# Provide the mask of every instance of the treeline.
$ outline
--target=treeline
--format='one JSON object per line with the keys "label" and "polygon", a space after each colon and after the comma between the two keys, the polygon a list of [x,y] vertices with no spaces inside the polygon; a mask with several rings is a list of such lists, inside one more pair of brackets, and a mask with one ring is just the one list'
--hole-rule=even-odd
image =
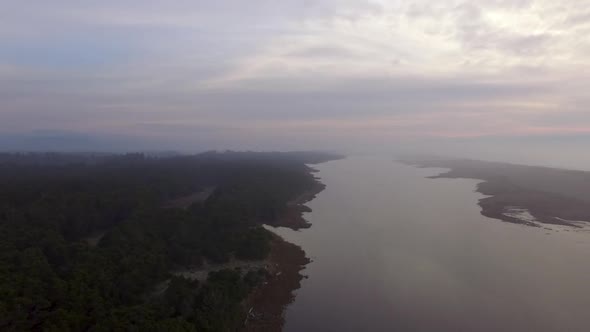
{"label": "treeline", "polygon": [[[305,164],[334,158],[315,154],[306,159],[305,154],[206,153],[194,156],[153,157],[140,154],[88,156],[49,155],[47,160],[39,155],[0,155],[0,331],[232,331],[242,322],[243,310],[240,304],[252,287],[264,277],[264,271],[243,274],[236,271],[213,272],[204,285],[170,275],[170,271],[180,267],[197,266],[204,261],[224,262],[233,257],[244,259],[263,259],[270,251],[270,235],[260,225],[277,217],[284,211],[287,202],[316,183]],[[217,188],[205,202],[193,204],[189,209],[163,208],[165,202],[212,186]],[[153,296],[155,285],[171,278],[170,285],[162,295]],[[89,245],[88,237],[99,237],[97,245]]]}

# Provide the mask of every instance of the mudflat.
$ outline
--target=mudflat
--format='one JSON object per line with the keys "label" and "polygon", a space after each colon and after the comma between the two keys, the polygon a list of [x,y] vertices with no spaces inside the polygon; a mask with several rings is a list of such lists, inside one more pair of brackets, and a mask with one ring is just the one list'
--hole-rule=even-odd
{"label": "mudflat", "polygon": [[543,167],[473,160],[454,160],[419,158],[402,160],[404,163],[411,164],[421,167],[445,168],[449,170],[431,178],[466,178],[483,180],[477,187],[477,191],[488,196],[479,200],[482,215],[504,221],[538,227],[544,224],[564,225],[578,228],[590,225],[590,172]]}

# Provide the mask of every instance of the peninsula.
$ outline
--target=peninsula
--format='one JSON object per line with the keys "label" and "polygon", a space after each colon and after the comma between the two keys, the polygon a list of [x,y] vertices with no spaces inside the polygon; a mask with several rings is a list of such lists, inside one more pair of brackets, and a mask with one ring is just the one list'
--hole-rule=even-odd
{"label": "peninsula", "polygon": [[545,224],[563,225],[578,228],[590,225],[590,172],[543,167],[464,159],[459,160],[455,159],[427,158],[404,158],[403,163],[415,165],[419,167],[442,168],[449,170],[431,178],[466,178],[482,180],[477,186],[477,191],[487,196],[479,200],[482,215],[503,221],[539,227]]}

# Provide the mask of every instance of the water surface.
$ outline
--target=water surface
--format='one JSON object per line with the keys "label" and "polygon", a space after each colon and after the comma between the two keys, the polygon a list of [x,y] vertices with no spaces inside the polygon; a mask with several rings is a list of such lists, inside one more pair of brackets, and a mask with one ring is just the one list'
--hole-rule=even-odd
{"label": "water surface", "polygon": [[552,231],[507,223],[481,216],[477,200],[484,196],[474,191],[477,181],[462,179],[428,179],[424,177],[442,172],[435,169],[420,169],[396,163],[390,158],[376,158],[362,157],[330,162],[317,166],[322,181],[328,188],[308,205],[314,210],[305,217],[313,224],[312,228],[297,232],[281,229],[276,230],[288,240],[302,246],[313,261],[303,272],[310,277],[304,280],[295,301],[287,310],[285,331],[590,331],[590,232]]}

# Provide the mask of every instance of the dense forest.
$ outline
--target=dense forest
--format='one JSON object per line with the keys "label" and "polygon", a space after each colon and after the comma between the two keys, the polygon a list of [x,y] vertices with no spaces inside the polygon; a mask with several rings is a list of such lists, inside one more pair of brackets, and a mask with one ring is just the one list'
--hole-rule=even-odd
{"label": "dense forest", "polygon": [[[130,154],[122,155],[88,154],[0,154],[0,331],[233,331],[243,322],[244,309],[241,304],[248,294],[265,276],[265,270],[242,273],[237,270],[223,270],[211,273],[205,282],[193,281],[170,274],[175,269],[211,262],[220,263],[235,258],[247,260],[262,259],[269,253],[270,235],[261,225],[278,217],[285,209],[288,202],[317,183],[306,164],[326,161],[336,156],[313,153],[264,153],[211,152],[191,156]],[[206,188],[214,188],[208,197],[185,208],[172,207],[165,203],[200,191]],[[168,279],[168,287],[160,294],[154,295],[155,286]]]}

